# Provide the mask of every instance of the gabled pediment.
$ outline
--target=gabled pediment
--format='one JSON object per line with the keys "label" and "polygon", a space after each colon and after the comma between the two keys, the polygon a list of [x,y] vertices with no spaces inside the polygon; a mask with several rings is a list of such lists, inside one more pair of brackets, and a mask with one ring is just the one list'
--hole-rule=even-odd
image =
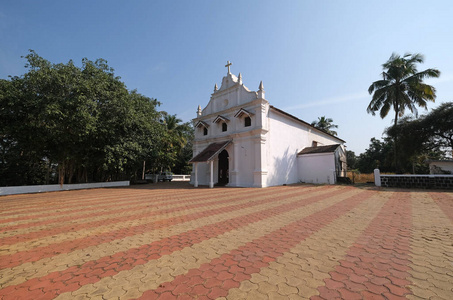
{"label": "gabled pediment", "polygon": [[[237,76],[231,73],[228,68],[228,73],[223,77],[219,88],[217,84],[214,84],[214,90],[206,107],[202,110],[197,110],[197,116],[200,117],[211,115],[221,114],[225,111],[235,107],[245,107],[250,103],[258,99],[266,101],[262,81],[260,84],[257,91],[252,91],[243,84],[243,79],[241,73]],[[243,111],[241,115],[245,113],[246,115],[251,116],[249,112]],[[227,63],[226,67],[231,66],[231,63]]]}
{"label": "gabled pediment", "polygon": [[219,115],[213,120],[213,123],[225,122],[229,122],[230,120],[227,118],[223,116]]}
{"label": "gabled pediment", "polygon": [[228,76],[223,77],[221,86],[219,90],[217,91],[222,91],[234,86],[235,85],[239,83],[238,77],[231,73],[230,73],[226,75]]}
{"label": "gabled pediment", "polygon": [[199,121],[195,124],[195,128],[208,128],[209,126],[210,125],[203,121]]}
{"label": "gabled pediment", "polygon": [[244,115],[248,116],[249,117],[253,116],[254,114],[242,108],[234,115],[235,116],[233,117],[240,118]]}

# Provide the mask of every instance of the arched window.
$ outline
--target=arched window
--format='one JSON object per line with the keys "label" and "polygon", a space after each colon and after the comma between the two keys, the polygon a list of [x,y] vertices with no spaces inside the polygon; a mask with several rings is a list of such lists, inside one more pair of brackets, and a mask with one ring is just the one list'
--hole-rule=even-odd
{"label": "arched window", "polygon": [[227,130],[227,123],[223,122],[222,125],[222,132],[228,131]]}
{"label": "arched window", "polygon": [[244,118],[244,126],[247,127],[251,126],[251,118],[248,116]]}
{"label": "arched window", "polygon": [[208,130],[205,126],[203,129],[203,135],[207,136],[206,135],[208,134]]}

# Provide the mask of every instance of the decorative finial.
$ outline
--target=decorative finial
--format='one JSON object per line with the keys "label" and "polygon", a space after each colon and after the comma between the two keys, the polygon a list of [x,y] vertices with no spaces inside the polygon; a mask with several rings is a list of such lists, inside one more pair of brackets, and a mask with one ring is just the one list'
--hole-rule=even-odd
{"label": "decorative finial", "polygon": [[224,66],[228,68],[228,73],[226,74],[230,74],[230,66],[233,64],[229,61],[226,62],[228,63]]}
{"label": "decorative finial", "polygon": [[215,84],[214,91],[215,93],[218,89],[218,88],[217,84]]}
{"label": "decorative finial", "polygon": [[239,85],[240,84],[242,84],[242,77],[241,73],[239,73],[238,78]]}
{"label": "decorative finial", "polygon": [[202,112],[201,107],[199,104],[197,111],[197,116],[201,116]]}
{"label": "decorative finial", "polygon": [[261,80],[259,87],[259,89],[257,93],[257,97],[260,99],[265,99],[265,94],[263,86],[263,82]]}

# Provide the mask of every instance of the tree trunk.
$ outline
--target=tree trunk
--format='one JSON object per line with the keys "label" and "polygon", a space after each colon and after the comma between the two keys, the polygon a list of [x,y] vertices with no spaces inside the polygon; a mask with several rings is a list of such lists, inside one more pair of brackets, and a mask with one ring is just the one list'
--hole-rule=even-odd
{"label": "tree trunk", "polygon": [[87,183],[88,183],[88,173],[86,165],[83,169],[84,178],[84,182]]}
{"label": "tree trunk", "polygon": [[145,168],[146,162],[144,159],[143,164],[142,179],[143,181],[145,178]]}
{"label": "tree trunk", "polygon": [[46,175],[45,182],[46,185],[49,184],[50,176],[51,166],[51,162],[49,159],[48,163]]}
{"label": "tree trunk", "polygon": [[395,110],[394,129],[395,134],[394,137],[394,159],[395,173],[399,174],[399,169],[397,155],[398,151],[397,150],[398,143],[397,145],[397,138],[398,134],[396,129],[398,120],[399,109],[397,100],[394,106]]}
{"label": "tree trunk", "polygon": [[61,187],[63,186],[65,177],[65,163],[63,160],[61,163],[60,162],[58,166],[59,172],[59,183]]}
{"label": "tree trunk", "polygon": [[69,161],[68,164],[68,184],[71,184],[72,182],[73,177],[74,173],[74,161]]}

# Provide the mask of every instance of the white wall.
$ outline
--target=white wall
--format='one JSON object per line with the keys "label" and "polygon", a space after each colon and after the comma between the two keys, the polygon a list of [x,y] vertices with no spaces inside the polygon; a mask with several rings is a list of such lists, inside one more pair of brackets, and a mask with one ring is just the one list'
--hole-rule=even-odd
{"label": "white wall", "polygon": [[[327,135],[320,134],[309,126],[301,123],[293,119],[274,110],[269,109],[269,129],[267,146],[268,156],[268,186],[295,183],[300,181],[298,170],[297,153],[307,147],[311,147],[314,140],[318,142],[318,146],[325,145],[339,144],[338,140]],[[335,169],[335,166],[329,164],[329,168]],[[334,162],[332,157],[332,164]]]}
{"label": "white wall", "polygon": [[299,180],[304,183],[325,184],[333,184],[336,182],[335,175],[335,162],[334,153],[322,153],[320,154],[310,154],[302,155],[298,156],[298,167],[300,172],[299,176]]}
{"label": "white wall", "polygon": [[18,194],[35,193],[72,190],[81,189],[99,188],[110,187],[129,186],[131,182],[127,181],[117,181],[115,182],[103,182],[95,183],[73,184],[66,184],[62,186],[58,185],[46,185],[24,186],[0,187],[0,195],[9,195]]}
{"label": "white wall", "polygon": [[[238,160],[237,167],[238,185],[232,182],[231,186],[246,187],[252,187],[254,178],[254,164],[255,160],[254,143],[249,139],[236,139],[232,142],[237,144],[237,153],[235,157],[233,152],[233,160],[236,159]],[[230,162],[230,173],[233,169],[233,166]],[[230,181],[233,179],[230,175]]]}
{"label": "white wall", "polygon": [[429,164],[430,170],[430,174],[435,174],[436,168],[437,167],[444,171],[448,171],[452,173],[450,174],[453,174],[453,161],[436,161],[434,162],[430,162]]}

